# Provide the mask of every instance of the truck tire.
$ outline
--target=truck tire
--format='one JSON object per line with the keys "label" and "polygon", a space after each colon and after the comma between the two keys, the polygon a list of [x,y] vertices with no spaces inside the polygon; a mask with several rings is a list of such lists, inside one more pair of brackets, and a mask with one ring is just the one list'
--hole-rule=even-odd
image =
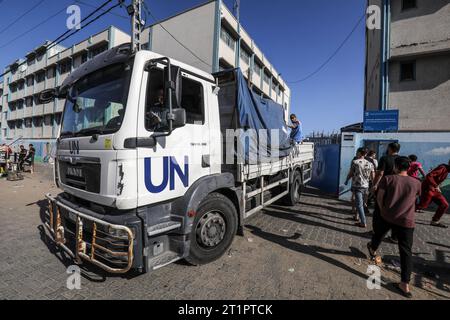
{"label": "truck tire", "polygon": [[293,206],[297,205],[300,201],[301,194],[302,188],[302,182],[301,175],[299,171],[295,171],[294,176],[292,182],[289,187],[289,194],[283,199],[285,204],[289,206]]}
{"label": "truck tire", "polygon": [[237,212],[233,202],[223,195],[218,193],[212,193],[203,200],[197,211],[190,236],[190,251],[189,255],[185,260],[193,265],[201,265],[209,263],[218,259],[229,249],[237,232],[238,223]]}

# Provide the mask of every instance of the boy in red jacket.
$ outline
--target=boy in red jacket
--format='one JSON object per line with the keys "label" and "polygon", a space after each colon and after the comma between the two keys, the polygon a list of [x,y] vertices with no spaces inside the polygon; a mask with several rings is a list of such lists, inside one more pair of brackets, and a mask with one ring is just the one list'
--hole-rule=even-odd
{"label": "boy in red jacket", "polygon": [[422,192],[419,204],[417,208],[419,211],[428,208],[431,202],[435,202],[439,206],[432,220],[431,225],[434,226],[444,228],[449,228],[440,222],[441,218],[445,214],[449,207],[448,203],[441,191],[439,186],[446,180],[450,171],[450,160],[448,165],[444,164],[440,165],[429,173],[422,184]]}

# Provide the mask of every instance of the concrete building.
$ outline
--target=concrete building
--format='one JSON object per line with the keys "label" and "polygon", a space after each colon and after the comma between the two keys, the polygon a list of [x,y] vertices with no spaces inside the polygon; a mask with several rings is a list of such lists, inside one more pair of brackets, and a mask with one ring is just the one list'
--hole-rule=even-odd
{"label": "concrete building", "polygon": [[376,5],[382,8],[382,30],[367,30],[366,37],[366,82],[365,105],[366,110],[381,110],[398,109],[400,114],[399,131],[404,132],[450,132],[450,0],[369,0],[367,5]]}
{"label": "concrete building", "polygon": [[[394,142],[400,143],[402,147],[400,154],[405,155],[416,154],[427,172],[441,163],[447,163],[450,158],[450,0],[368,0],[367,5],[381,8],[382,17],[381,30],[366,30],[365,111],[390,110],[399,109],[399,132],[364,132],[362,125],[360,130],[343,129],[340,158],[341,166],[340,172],[341,198],[348,199],[351,193],[343,185],[352,160],[358,148],[364,146],[377,152],[379,156],[383,155],[389,143]],[[450,198],[450,179],[442,187],[443,192]]]}
{"label": "concrete building", "polygon": [[[287,117],[289,112],[291,95],[290,89],[278,72],[227,7],[221,0],[212,0],[166,19],[146,29],[143,36],[146,48],[152,51],[169,56],[210,73],[217,72],[224,69],[240,67],[253,86],[254,90],[262,95],[271,99],[284,106]],[[174,37],[182,42],[188,49],[176,41]]]}
{"label": "concrete building", "polygon": [[[55,140],[60,122],[65,100],[61,99],[47,104],[39,104],[37,97],[41,91],[59,86],[73,70],[89,59],[110,48],[130,41],[130,35],[114,27],[109,28],[92,36],[87,39],[68,48],[58,45],[46,50],[47,42],[26,54],[24,58],[15,61],[6,67],[3,84],[0,90],[3,99],[0,98],[1,126],[0,140],[10,143],[18,139],[22,144],[33,143],[37,148],[37,154],[45,156],[49,145]],[[3,109],[1,106],[3,100]]]}
{"label": "concrete building", "polygon": [[[287,120],[290,106],[290,90],[280,75],[221,0],[213,0],[188,10],[147,28],[142,35],[142,47],[192,65],[211,73],[229,68],[240,67],[256,92],[275,101],[284,106]],[[16,140],[22,144],[33,143],[37,150],[38,159],[47,156],[58,132],[65,100],[61,99],[44,105],[38,103],[37,96],[42,90],[59,86],[71,72],[84,62],[105,50],[130,41],[130,35],[112,26],[107,29],[87,39],[68,48],[56,46],[46,51],[46,43],[26,54],[24,58],[15,61],[6,67],[2,90],[3,106],[0,98],[1,122],[0,141],[12,142]],[[173,37],[183,43],[188,49],[176,41]]]}

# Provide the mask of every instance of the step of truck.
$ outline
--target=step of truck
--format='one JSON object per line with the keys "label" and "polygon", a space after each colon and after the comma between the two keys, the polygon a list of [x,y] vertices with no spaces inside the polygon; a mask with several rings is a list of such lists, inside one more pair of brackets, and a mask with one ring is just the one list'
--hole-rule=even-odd
{"label": "step of truck", "polygon": [[162,223],[152,226],[147,229],[148,236],[150,237],[164,233],[170,231],[177,229],[181,227],[181,223],[180,222],[176,222],[170,221],[171,222],[166,222]]}
{"label": "step of truck", "polygon": [[159,256],[152,259],[150,263],[150,268],[151,266],[152,270],[156,270],[163,267],[168,265],[181,259],[179,255],[174,252],[170,251],[164,253]]}

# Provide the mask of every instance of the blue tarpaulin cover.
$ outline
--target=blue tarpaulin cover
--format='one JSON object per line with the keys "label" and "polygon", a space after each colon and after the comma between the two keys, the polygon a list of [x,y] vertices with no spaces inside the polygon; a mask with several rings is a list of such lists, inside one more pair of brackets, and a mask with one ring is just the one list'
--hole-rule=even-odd
{"label": "blue tarpaulin cover", "polygon": [[[288,156],[293,148],[289,135],[289,131],[284,119],[285,113],[283,106],[270,99],[263,98],[249,87],[245,78],[240,69],[235,69],[236,74],[237,106],[240,128],[244,129],[239,138],[245,151],[245,163],[252,163],[272,161]],[[248,135],[249,130],[256,132],[256,137],[253,135]],[[276,130],[277,134],[272,131]]]}

